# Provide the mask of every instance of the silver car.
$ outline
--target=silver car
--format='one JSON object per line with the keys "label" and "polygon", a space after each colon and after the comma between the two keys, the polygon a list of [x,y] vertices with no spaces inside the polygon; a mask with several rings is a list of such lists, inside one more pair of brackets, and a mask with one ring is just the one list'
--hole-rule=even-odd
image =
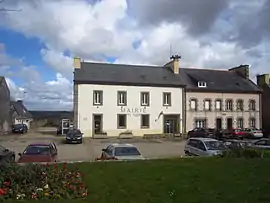
{"label": "silver car", "polygon": [[263,149],[270,150],[270,139],[266,138],[263,138],[259,140],[254,142],[253,143],[252,147],[258,149]]}
{"label": "silver car", "polygon": [[137,147],[131,144],[121,144],[115,143],[107,146],[106,148],[102,149],[101,160],[141,160],[145,159],[137,148]]}
{"label": "silver car", "polygon": [[215,139],[209,138],[189,138],[185,146],[184,151],[186,155],[190,156],[194,155],[195,156],[207,156],[222,155],[223,151],[227,149],[226,148],[224,144],[222,142]]}

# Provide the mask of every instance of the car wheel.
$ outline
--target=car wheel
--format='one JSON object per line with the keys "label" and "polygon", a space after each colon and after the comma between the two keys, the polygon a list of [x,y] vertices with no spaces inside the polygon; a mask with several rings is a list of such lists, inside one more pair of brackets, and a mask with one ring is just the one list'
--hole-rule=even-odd
{"label": "car wheel", "polygon": [[189,152],[187,151],[185,151],[185,155],[187,156],[191,156]]}

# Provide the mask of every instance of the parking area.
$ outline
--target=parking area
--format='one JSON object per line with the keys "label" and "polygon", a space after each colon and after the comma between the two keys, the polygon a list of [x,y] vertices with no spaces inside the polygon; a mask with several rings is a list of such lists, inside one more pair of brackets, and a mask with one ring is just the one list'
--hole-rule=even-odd
{"label": "parking area", "polygon": [[16,155],[24,150],[27,145],[31,143],[53,142],[57,145],[58,151],[58,157],[59,161],[92,161],[99,156],[100,156],[102,148],[111,143],[128,143],[133,144],[138,147],[138,148],[145,157],[150,159],[161,158],[178,157],[184,155],[183,148],[184,150],[185,141],[177,140],[155,139],[131,138],[133,139],[117,139],[113,138],[103,139],[84,139],[83,144],[65,144],[64,142],[65,138],[56,136],[51,132],[29,132],[28,134],[22,135],[1,136],[0,141],[1,145],[7,148],[16,152]]}

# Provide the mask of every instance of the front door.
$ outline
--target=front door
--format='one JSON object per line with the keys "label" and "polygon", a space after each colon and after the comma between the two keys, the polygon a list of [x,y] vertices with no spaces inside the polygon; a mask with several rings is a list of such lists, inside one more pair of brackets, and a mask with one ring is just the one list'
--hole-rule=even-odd
{"label": "front door", "polygon": [[216,129],[220,130],[221,128],[222,130],[222,119],[221,118],[217,118],[216,121]]}
{"label": "front door", "polygon": [[164,115],[164,133],[167,134],[176,134],[180,133],[180,122],[179,124],[180,116],[178,115]]}
{"label": "front door", "polygon": [[227,118],[227,129],[230,130],[233,128],[233,119],[231,118]]}
{"label": "front door", "polygon": [[102,132],[102,122],[103,118],[102,120],[102,115],[98,114],[99,115],[93,115],[93,124],[94,134],[101,134]]}

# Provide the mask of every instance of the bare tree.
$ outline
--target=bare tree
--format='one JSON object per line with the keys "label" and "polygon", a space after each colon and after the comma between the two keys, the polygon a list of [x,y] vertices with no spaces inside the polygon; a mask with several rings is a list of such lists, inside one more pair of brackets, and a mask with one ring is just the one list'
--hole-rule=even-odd
{"label": "bare tree", "polygon": [[17,9],[10,9],[2,7],[1,8],[1,4],[5,2],[5,0],[0,0],[0,12],[9,12],[16,11],[21,11]]}

